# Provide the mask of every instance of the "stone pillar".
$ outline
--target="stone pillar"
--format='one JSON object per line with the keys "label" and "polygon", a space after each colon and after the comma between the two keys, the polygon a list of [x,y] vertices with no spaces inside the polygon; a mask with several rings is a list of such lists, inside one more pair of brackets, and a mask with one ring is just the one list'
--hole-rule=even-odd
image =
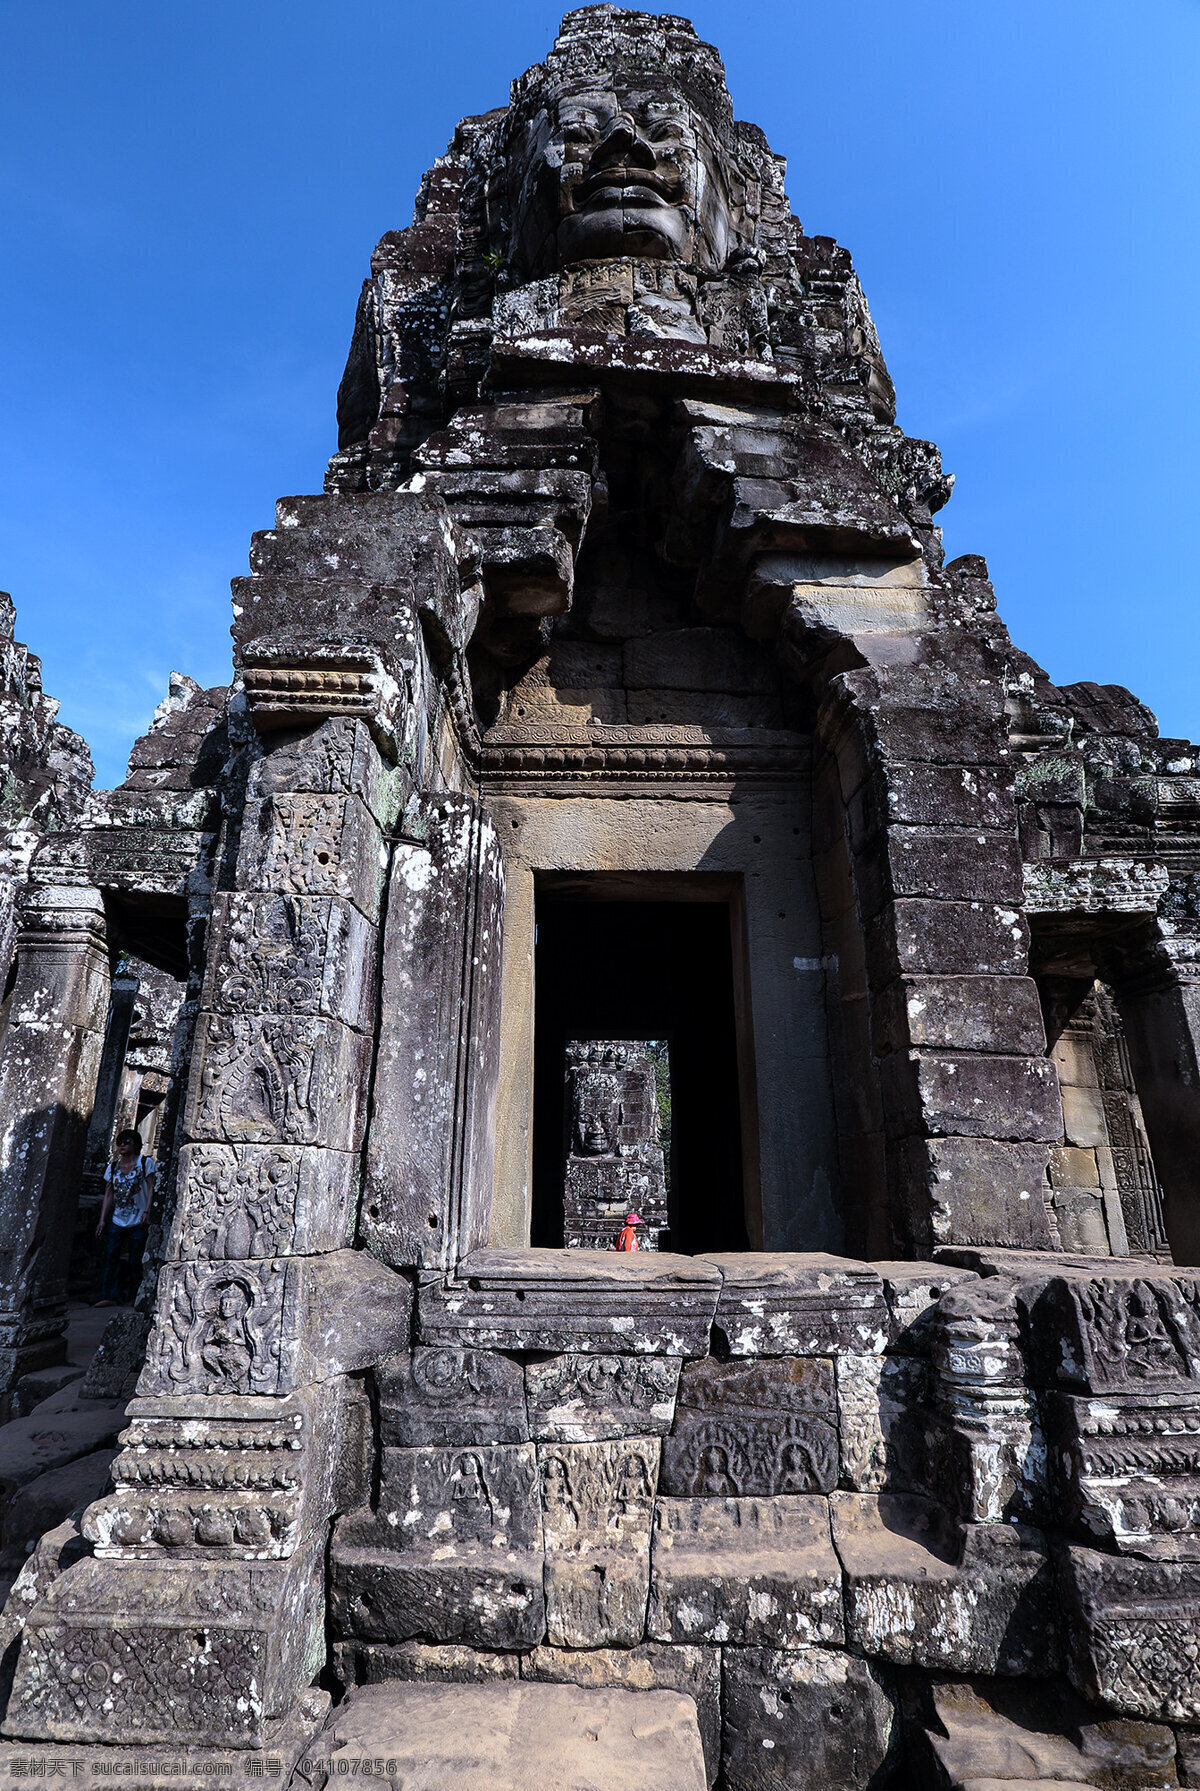
{"label": "stone pillar", "polygon": [[0,1052],[0,1396],[6,1396],[23,1373],[64,1360],[66,1283],[87,1131],[101,1059],[110,982],[102,898],[95,888],[31,886],[22,897],[16,978],[9,1021]]}
{"label": "stone pillar", "polygon": [[11,1733],[30,1738],[97,1742],[116,1734],[141,1741],[259,1746],[311,1681],[324,1656],[324,1556],[328,1518],[361,1496],[364,1402],[353,1373],[410,1341],[411,1287],[363,1250],[353,1250],[375,1018],[375,974],[392,784],[364,723],[333,719],[275,747],[252,770],[233,889],[215,895],[205,980],[183,1118],[179,1190],[144,1368],[113,1474],[117,1491],[88,1508],[83,1529],[96,1551],[57,1580],[26,1626],[7,1722]]}
{"label": "stone pillar", "polygon": [[103,1174],[111,1143],[129,1036],[139,985],[138,977],[120,973],[113,980],[102,1055],[85,1149],[85,1167],[89,1174]]}
{"label": "stone pillar", "polygon": [[1118,993],[1137,1094],[1144,1117],[1163,1199],[1163,1216],[1171,1252],[1177,1264],[1200,1265],[1200,1203],[1197,1164],[1200,1153],[1200,934],[1168,927],[1160,921],[1150,966],[1139,977],[1121,982]]}
{"label": "stone pillar", "polygon": [[504,889],[503,865],[493,825],[479,803],[461,793],[444,793],[415,803],[406,817],[407,836],[393,848],[382,958],[382,1009],[362,1221],[362,1235],[374,1253],[396,1268],[453,1268],[461,1258],[490,1240],[499,1052],[500,961]]}
{"label": "stone pillar", "polygon": [[[1050,1145],[1061,1137],[1061,1107],[1054,1065],[1048,1060],[1037,988],[1028,974],[1028,930],[1021,914],[1023,883],[1000,681],[933,666],[855,670],[832,680],[820,715],[819,730],[836,769],[845,830],[837,845],[846,866],[840,936],[861,928],[866,952],[846,965],[848,1017],[834,1035],[877,1078],[883,1102],[861,1099],[863,1128],[885,1124],[874,1151],[886,1173],[892,1231],[899,1248],[927,1256],[937,1245],[983,1243],[1045,1249],[1055,1244],[1044,1193]],[[824,897],[828,921],[838,928],[837,889]]]}

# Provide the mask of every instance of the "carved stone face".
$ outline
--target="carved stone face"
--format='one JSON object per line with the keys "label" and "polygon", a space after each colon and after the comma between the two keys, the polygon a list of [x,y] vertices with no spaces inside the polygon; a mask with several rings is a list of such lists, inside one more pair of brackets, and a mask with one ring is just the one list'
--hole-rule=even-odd
{"label": "carved stone face", "polygon": [[627,257],[667,260],[713,272],[725,263],[730,234],[729,206],[720,169],[721,151],[706,121],[680,94],[667,87],[649,93],[591,87],[558,94],[524,127],[510,149],[514,205],[513,259],[524,278],[536,278],[578,261]]}

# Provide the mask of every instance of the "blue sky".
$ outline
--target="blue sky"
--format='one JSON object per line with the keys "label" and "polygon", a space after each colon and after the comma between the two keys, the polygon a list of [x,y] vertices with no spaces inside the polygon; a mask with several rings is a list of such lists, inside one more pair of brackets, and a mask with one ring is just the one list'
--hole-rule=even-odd
{"label": "blue sky", "polygon": [[[357,291],[377,236],[410,220],[415,185],[462,115],[504,103],[509,79],[547,50],[560,12],[531,2],[326,0],[61,0],[44,10],[0,0],[5,62],[0,148],[0,424],[0,579],[18,603],[18,635],[44,658],[46,687],[93,746],[100,783],[115,783],[174,666],[210,684],[229,677],[229,579],[244,569],[250,531],[270,524],[276,495],[320,489]],[[1164,732],[1200,736],[1195,498],[1200,477],[1200,0],[743,0],[696,0],[689,15],[724,54],[735,105],[788,159],[791,203],[808,231],[834,235],[852,251],[878,325],[907,431],[937,440],[959,484],[942,520],[949,553],[984,552],[1012,633],[1056,678],[1127,682],[1157,711]]]}

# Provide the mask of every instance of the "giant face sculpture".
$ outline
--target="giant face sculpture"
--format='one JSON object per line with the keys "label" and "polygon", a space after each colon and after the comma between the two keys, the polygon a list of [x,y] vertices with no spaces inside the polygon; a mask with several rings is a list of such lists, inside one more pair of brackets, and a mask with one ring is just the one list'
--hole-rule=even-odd
{"label": "giant face sculpture", "polygon": [[513,206],[512,262],[521,278],[536,278],[578,261],[631,257],[666,260],[714,272],[725,263],[731,231],[730,209],[721,169],[722,153],[709,124],[681,94],[669,87],[639,92],[618,82],[609,87],[593,84],[547,94],[544,105],[519,126],[509,151]]}

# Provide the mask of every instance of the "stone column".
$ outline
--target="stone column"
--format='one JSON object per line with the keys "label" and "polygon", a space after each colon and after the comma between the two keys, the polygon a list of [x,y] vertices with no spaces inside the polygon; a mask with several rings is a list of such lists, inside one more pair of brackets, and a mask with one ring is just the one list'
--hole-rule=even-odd
{"label": "stone column", "polygon": [[[1055,1066],[1045,1057],[1045,1036],[1036,986],[1028,974],[1029,932],[1022,916],[1023,882],[1000,681],[934,666],[855,669],[830,682],[818,726],[832,763],[823,780],[827,809],[841,802],[842,826],[825,826],[824,857],[844,864],[840,885],[828,868],[823,878],[827,923],[844,948],[857,932],[865,949],[844,951],[843,1026],[834,1028],[835,1048],[878,1080],[882,1101],[857,1094],[859,1111],[845,1114],[842,1129],[871,1134],[873,1180],[885,1184],[895,1245],[925,1256],[937,1245],[981,1243],[1044,1249],[1055,1245],[1044,1192],[1050,1145],[1061,1137],[1061,1109]],[[866,1214],[860,1233],[879,1247],[879,1229]]]}
{"label": "stone column", "polygon": [[1184,929],[1159,921],[1151,952],[1151,961],[1139,976],[1122,981],[1117,989],[1136,1089],[1149,1136],[1154,1164],[1162,1190],[1164,1223],[1174,1260],[1179,1264],[1200,1265],[1200,1206],[1197,1164],[1200,1153],[1200,930]]}
{"label": "stone column", "polygon": [[23,1373],[65,1360],[66,1283],[87,1131],[101,1059],[110,984],[103,904],[96,888],[31,886],[22,897],[16,978],[9,1021],[0,1052],[0,1397],[6,1397]]}
{"label": "stone column", "polygon": [[97,1079],[94,1103],[86,1137],[85,1168],[89,1174],[103,1174],[110,1146],[132,1020],[139,986],[138,977],[120,973],[113,979],[101,1063]]}
{"label": "stone column", "polygon": [[178,1195],[144,1368],[113,1474],[116,1491],[89,1508],[83,1526],[96,1551],[57,1580],[26,1625],[7,1722],[22,1737],[95,1742],[116,1734],[141,1741],[259,1746],[312,1680],[324,1657],[324,1555],[328,1519],[345,1501],[360,1501],[366,1408],[353,1372],[410,1342],[410,1285],[353,1243],[375,1024],[377,942],[392,784],[364,723],[333,719],[277,744],[252,770],[233,887],[214,896],[207,966],[183,1117]]}

